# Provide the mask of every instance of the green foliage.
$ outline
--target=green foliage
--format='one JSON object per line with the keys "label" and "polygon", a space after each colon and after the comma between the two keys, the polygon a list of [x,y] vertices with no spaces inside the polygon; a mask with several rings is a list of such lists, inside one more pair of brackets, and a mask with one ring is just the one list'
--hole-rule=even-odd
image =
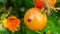
{"label": "green foliage", "polygon": [[[29,8],[34,7],[34,3],[33,0],[10,0],[10,2],[7,1],[7,0],[0,0],[0,6],[4,6],[6,8],[2,9],[2,10],[5,10],[6,11],[8,10],[9,7],[12,7],[12,10],[11,11],[12,13],[11,12],[9,16],[11,15],[15,15],[17,17],[21,19],[21,27],[20,27],[20,30],[15,32],[14,34],[40,34],[38,32],[33,31],[27,28],[24,24],[23,18],[25,13],[27,9],[28,10]],[[60,34],[60,21],[59,21],[60,20],[60,11],[57,12],[56,14],[53,15],[52,13],[51,15],[47,16],[48,19],[48,22],[46,26],[43,30],[39,31],[41,34],[48,34],[49,32],[50,34]],[[3,24],[0,23],[0,34],[11,34],[11,32],[7,30],[6,28],[3,27]],[[6,14],[3,14],[4,13],[4,11],[0,12],[0,16],[5,17]],[[56,4],[55,7],[57,7],[58,5],[60,5],[60,0],[57,0],[57,3]],[[0,17],[0,18],[2,18]],[[1,7],[0,8],[1,8]],[[3,8],[3,7],[2,7]],[[7,7],[8,7],[8,8]],[[1,9],[0,9],[1,10]],[[3,14],[3,15],[2,15]]]}
{"label": "green foliage", "polygon": [[28,8],[33,7],[34,7],[34,5],[33,0],[25,0],[25,4]]}
{"label": "green foliage", "polygon": [[3,27],[3,23],[2,25],[0,21],[0,34],[10,34],[7,29]]}

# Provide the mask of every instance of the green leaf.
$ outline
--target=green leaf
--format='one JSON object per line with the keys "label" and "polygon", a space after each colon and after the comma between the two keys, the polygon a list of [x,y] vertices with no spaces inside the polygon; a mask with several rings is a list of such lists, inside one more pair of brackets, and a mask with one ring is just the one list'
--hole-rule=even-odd
{"label": "green leaf", "polygon": [[60,34],[60,28],[56,27],[56,31],[55,34]]}
{"label": "green leaf", "polygon": [[21,4],[22,6],[23,0],[20,0],[16,1],[18,0],[13,0],[13,1],[18,8]]}
{"label": "green leaf", "polygon": [[32,0],[25,0],[25,3],[26,7],[31,8],[29,7],[34,7],[34,1]]}
{"label": "green leaf", "polygon": [[27,28],[26,29],[26,34],[40,34]]}
{"label": "green leaf", "polygon": [[0,2],[4,2],[4,0],[0,0]]}
{"label": "green leaf", "polygon": [[48,34],[48,31],[50,31],[50,33],[55,33],[55,27],[53,22],[52,21],[48,21],[48,22],[46,26],[43,30],[45,32],[47,33],[45,34]]}
{"label": "green leaf", "polygon": [[0,0],[0,3],[7,2],[7,0]]}
{"label": "green leaf", "polygon": [[0,24],[0,34],[9,34],[8,30],[4,28],[2,24]]}

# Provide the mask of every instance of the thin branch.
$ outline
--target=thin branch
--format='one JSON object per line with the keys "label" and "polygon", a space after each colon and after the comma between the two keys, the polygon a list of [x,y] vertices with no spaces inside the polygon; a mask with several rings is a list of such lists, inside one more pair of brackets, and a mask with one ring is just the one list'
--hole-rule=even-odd
{"label": "thin branch", "polygon": [[8,11],[7,9],[8,13],[6,15],[7,18],[11,12],[12,8],[11,6]]}
{"label": "thin branch", "polygon": [[60,10],[60,7],[55,8],[58,10]]}
{"label": "thin branch", "polygon": [[10,11],[8,11],[8,14],[7,12],[6,17],[12,12]]}

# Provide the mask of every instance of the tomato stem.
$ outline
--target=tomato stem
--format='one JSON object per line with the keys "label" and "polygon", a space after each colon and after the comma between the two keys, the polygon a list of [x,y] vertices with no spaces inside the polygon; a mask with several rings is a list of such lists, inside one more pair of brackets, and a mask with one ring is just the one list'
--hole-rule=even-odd
{"label": "tomato stem", "polygon": [[39,31],[35,31],[40,34],[42,33]]}
{"label": "tomato stem", "polygon": [[50,7],[47,1],[48,0],[44,0],[45,3],[48,8],[47,13],[48,14],[50,14]]}
{"label": "tomato stem", "polygon": [[56,12],[58,11],[53,7],[50,8],[52,9]]}
{"label": "tomato stem", "polygon": [[60,7],[58,7],[54,9],[59,10],[60,10]]}
{"label": "tomato stem", "polygon": [[57,12],[56,8],[52,7],[48,4],[47,0],[44,0],[45,3],[48,8],[47,13],[50,14],[52,9],[53,10],[56,12]]}

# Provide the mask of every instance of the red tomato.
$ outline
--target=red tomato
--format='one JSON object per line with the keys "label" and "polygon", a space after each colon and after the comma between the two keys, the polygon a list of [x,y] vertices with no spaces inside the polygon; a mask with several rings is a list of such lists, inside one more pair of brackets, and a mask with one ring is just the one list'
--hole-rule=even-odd
{"label": "red tomato", "polygon": [[[34,0],[34,3],[36,7],[41,9],[45,4],[44,0]],[[47,2],[51,7],[55,7],[54,6],[56,2],[56,0],[47,0]]]}
{"label": "red tomato", "polygon": [[36,7],[41,9],[44,5],[44,0],[34,0],[34,3]]}

